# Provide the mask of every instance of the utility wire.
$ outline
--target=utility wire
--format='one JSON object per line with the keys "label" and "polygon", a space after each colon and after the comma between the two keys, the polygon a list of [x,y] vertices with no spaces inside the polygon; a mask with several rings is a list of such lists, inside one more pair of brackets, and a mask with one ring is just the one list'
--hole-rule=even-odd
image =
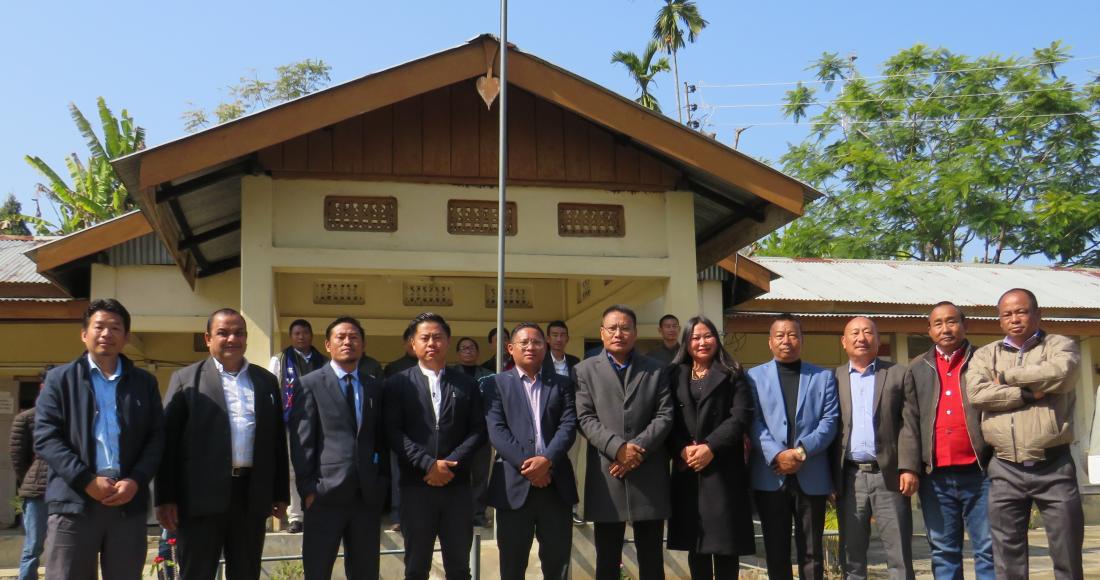
{"label": "utility wire", "polygon": [[904,78],[931,75],[941,75],[957,73],[1034,67],[1038,66],[1062,64],[1073,62],[1096,60],[1100,59],[1100,55],[1091,56],[1060,60],[1009,65],[1003,65],[988,67],[978,67],[940,71],[927,71],[889,75],[867,76],[860,76],[852,78],[841,78],[832,80],[812,79],[792,81],[721,84],[714,84],[703,82],[693,83],[699,88],[744,88],[782,86],[790,86],[802,84],[809,84],[844,83],[856,80],[881,80],[895,78]]}
{"label": "utility wire", "polygon": [[[860,104],[874,102],[920,101],[991,96],[1025,94],[1050,91],[1074,91],[1076,87],[1047,87],[1049,88],[1014,91],[1002,91],[983,93],[953,95],[901,97],[892,97],[876,99],[847,100],[813,101],[802,104],[809,105],[819,105],[824,106],[842,104]],[[700,104],[698,108],[723,109],[769,108],[788,105],[792,103],[780,102],[778,103],[770,103],[723,105]]]}

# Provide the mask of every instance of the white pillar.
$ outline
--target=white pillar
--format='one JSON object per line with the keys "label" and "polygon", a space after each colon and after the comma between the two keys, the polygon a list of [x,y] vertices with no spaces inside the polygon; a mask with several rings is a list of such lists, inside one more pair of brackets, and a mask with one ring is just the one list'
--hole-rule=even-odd
{"label": "white pillar", "polygon": [[245,176],[241,184],[241,228],[240,309],[248,327],[248,345],[246,356],[251,362],[265,366],[270,358],[275,347],[274,340],[278,336],[275,324],[277,319],[274,314],[274,275],[272,265],[273,218],[272,179],[265,176]]}
{"label": "white pillar", "polygon": [[911,359],[908,346],[908,333],[900,332],[893,335],[893,345],[892,352],[895,363],[908,364]]}
{"label": "white pillar", "polygon": [[679,191],[670,191],[665,194],[666,204],[666,221],[665,225],[669,266],[664,298],[664,312],[674,314],[683,322],[700,312],[699,292],[697,278],[693,194],[689,192]]}
{"label": "white pillar", "polygon": [[718,328],[719,332],[724,332],[724,319],[722,286],[722,282],[715,280],[698,281],[698,290],[701,313],[712,321]]}

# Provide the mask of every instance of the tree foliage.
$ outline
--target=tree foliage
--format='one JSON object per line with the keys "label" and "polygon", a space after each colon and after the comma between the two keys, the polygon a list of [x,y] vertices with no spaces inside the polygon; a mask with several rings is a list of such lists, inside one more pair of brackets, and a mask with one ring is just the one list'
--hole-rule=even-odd
{"label": "tree foliage", "polygon": [[[815,257],[909,259],[936,261],[957,261],[974,258],[988,263],[1010,263],[1037,256],[1064,265],[1100,265],[1100,139],[1100,77],[1076,81],[1058,74],[1058,66],[1071,56],[1057,41],[1025,58],[990,56],[974,58],[918,44],[887,59],[879,76],[861,77],[852,60],[828,52],[812,65],[823,90],[801,84],[787,93],[784,114],[796,122],[810,120],[811,134],[781,157],[783,169],[827,194],[808,209],[806,216],[766,239],[759,249],[764,254]],[[840,86],[831,100],[825,98],[835,84]]]}
{"label": "tree foliage", "polygon": [[30,235],[31,233],[22,214],[22,208],[21,204],[17,199],[14,194],[9,193],[7,199],[0,207],[0,234],[9,235]]}
{"label": "tree foliage", "polygon": [[219,104],[209,111],[199,108],[193,108],[184,112],[182,116],[186,132],[194,132],[215,125],[224,123],[267,107],[304,96],[327,86],[331,82],[330,73],[332,67],[322,60],[305,59],[297,62],[276,67],[274,81],[262,80],[253,69],[250,76],[241,76],[238,84],[229,86],[226,90],[231,100]]}
{"label": "tree foliage", "polygon": [[667,58],[661,57],[654,63],[654,59],[660,47],[656,41],[650,41],[641,56],[629,51],[615,51],[611,58],[611,63],[622,65],[635,83],[640,94],[635,100],[642,106],[657,112],[661,111],[658,100],[648,89],[657,73],[669,71],[669,64]]}
{"label": "tree foliage", "polygon": [[22,216],[25,221],[34,225],[39,234],[67,234],[122,214],[136,207],[124,184],[111,165],[110,160],[143,149],[145,145],[145,131],[136,125],[124,108],[117,118],[107,106],[102,96],[97,101],[97,111],[103,138],[97,134],[88,120],[75,104],[70,103],[70,114],[90,152],[85,161],[75,151],[64,159],[69,182],[39,157],[27,155],[24,159],[46,180],[36,186],[38,195],[46,197],[55,210],[57,222],[53,223],[39,216]]}

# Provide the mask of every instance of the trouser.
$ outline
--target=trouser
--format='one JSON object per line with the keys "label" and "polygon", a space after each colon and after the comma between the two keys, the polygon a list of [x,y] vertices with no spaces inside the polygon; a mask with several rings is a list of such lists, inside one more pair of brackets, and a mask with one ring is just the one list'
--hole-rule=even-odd
{"label": "trouser", "polygon": [[397,453],[391,451],[391,461],[390,465],[393,466],[393,474],[391,478],[391,495],[390,499],[391,513],[391,519],[396,524],[400,524],[400,492],[401,488],[400,483],[399,457]]}
{"label": "trouser", "polygon": [[476,523],[483,524],[486,517],[488,484],[493,451],[491,446],[487,441],[476,450],[471,460],[471,488],[474,504],[474,519]]}
{"label": "trouser", "polygon": [[[647,520],[631,522],[634,533],[634,542],[639,562],[639,580],[659,580],[664,578],[663,543],[664,520]],[[620,576],[620,565],[622,561],[622,552],[626,522],[596,522],[594,526],[594,540],[596,555],[596,580],[618,580]]]}
{"label": "trouser", "polygon": [[267,514],[249,512],[249,487],[250,477],[232,477],[230,502],[228,510],[219,514],[199,516],[190,516],[181,514],[176,536],[181,580],[213,580],[217,574],[219,560],[225,555],[225,575],[228,580],[254,580],[260,577]]}
{"label": "trouser", "polygon": [[[289,470],[290,501],[287,510],[287,522],[303,522],[303,512],[302,499],[299,494],[296,484],[296,478],[293,466]],[[289,447],[289,437],[288,439],[288,449]]]}
{"label": "trouser", "polygon": [[701,554],[689,550],[688,559],[689,569],[691,576],[691,580],[737,580],[739,573],[739,557],[735,555],[723,555]]}
{"label": "trouser", "polygon": [[51,514],[48,519],[48,536],[52,547],[46,562],[46,580],[98,580],[97,570],[101,570],[103,580],[136,580],[141,578],[147,550],[146,525],[147,509],[135,509],[127,515],[120,507],[108,507],[89,499],[80,514]]}
{"label": "trouser", "polygon": [[1038,506],[1048,540],[1049,554],[1054,565],[1054,578],[1078,580],[1084,578],[1082,556],[1084,533],[1084,522],[1082,505],[1077,484],[1075,466],[1067,446],[1047,452],[1058,455],[1030,466],[994,458],[989,467],[990,484],[988,501],[995,570],[998,579],[1024,579],[1028,577],[1028,524],[1033,503]]}
{"label": "trouser", "polygon": [[954,466],[938,468],[922,477],[919,488],[921,507],[931,553],[932,572],[936,580],[963,580],[963,561],[964,529],[969,536],[972,549],[975,577],[979,580],[994,580],[994,572],[987,503],[989,480],[975,461],[968,466]]}
{"label": "trouser", "polygon": [[912,534],[912,522],[911,503],[909,498],[889,489],[882,473],[877,466],[845,463],[844,490],[837,503],[840,543],[841,564],[846,578],[850,580],[865,580],[867,576],[867,556],[871,536],[872,518],[886,554],[888,574],[892,580],[910,580],[914,577],[911,546]]}
{"label": "trouser", "polygon": [[497,509],[497,534],[500,559],[500,575],[503,580],[522,580],[525,576],[533,539],[537,536],[539,543],[539,556],[543,578],[564,580],[568,578],[572,531],[571,506],[562,499],[556,487],[538,488],[531,486],[523,506],[516,510]]}
{"label": "trouser", "polygon": [[37,580],[40,557],[43,551],[46,536],[48,515],[46,506],[42,497],[23,498],[22,520],[25,534],[19,569],[19,580]]}
{"label": "trouser", "polygon": [[802,491],[795,476],[788,475],[782,488],[776,491],[757,491],[755,495],[758,514],[761,522],[769,578],[776,580],[789,580],[793,578],[791,564],[792,518],[794,525],[794,540],[801,580],[823,580],[824,570],[822,540],[824,529],[825,511],[827,495],[808,495]]}
{"label": "trouser", "polygon": [[341,543],[343,543],[345,577],[350,580],[373,580],[379,578],[380,525],[381,503],[368,503],[361,497],[356,497],[353,501],[330,504],[316,500],[305,513],[305,525],[302,544],[305,580],[327,580],[331,578],[334,565]]}
{"label": "trouser", "polygon": [[473,536],[473,503],[470,485],[453,481],[444,487],[414,486],[402,486],[401,524],[405,542],[405,579],[410,580],[426,580],[430,572],[435,539],[439,538],[446,580],[466,580],[470,578],[469,554]]}
{"label": "trouser", "polygon": [[[587,439],[578,431],[574,443],[569,452],[569,458],[574,468],[574,477],[576,484],[578,490],[584,490],[587,467],[587,451],[589,444]],[[573,507],[573,512],[583,515],[583,501]]]}

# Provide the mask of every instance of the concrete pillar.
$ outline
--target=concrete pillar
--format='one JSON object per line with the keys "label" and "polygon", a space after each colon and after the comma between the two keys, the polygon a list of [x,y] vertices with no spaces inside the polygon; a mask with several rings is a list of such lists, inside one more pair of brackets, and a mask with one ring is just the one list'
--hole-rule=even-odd
{"label": "concrete pillar", "polygon": [[240,309],[248,327],[248,347],[245,355],[251,362],[265,366],[272,355],[278,335],[275,325],[277,320],[274,309],[275,290],[272,263],[273,218],[272,180],[268,176],[245,176],[241,184],[241,228]]}
{"label": "concrete pillar", "polygon": [[712,321],[718,328],[719,332],[724,332],[724,320],[722,286],[722,282],[714,280],[698,281],[698,291],[701,313]]}
{"label": "concrete pillar", "polygon": [[893,360],[897,363],[908,364],[911,359],[908,346],[908,333],[899,332],[894,334],[893,338],[892,349]]}
{"label": "concrete pillar", "polygon": [[689,192],[671,191],[666,194],[666,221],[665,225],[669,268],[664,297],[664,312],[674,314],[683,322],[698,314],[700,310],[699,292],[697,278],[693,194]]}

